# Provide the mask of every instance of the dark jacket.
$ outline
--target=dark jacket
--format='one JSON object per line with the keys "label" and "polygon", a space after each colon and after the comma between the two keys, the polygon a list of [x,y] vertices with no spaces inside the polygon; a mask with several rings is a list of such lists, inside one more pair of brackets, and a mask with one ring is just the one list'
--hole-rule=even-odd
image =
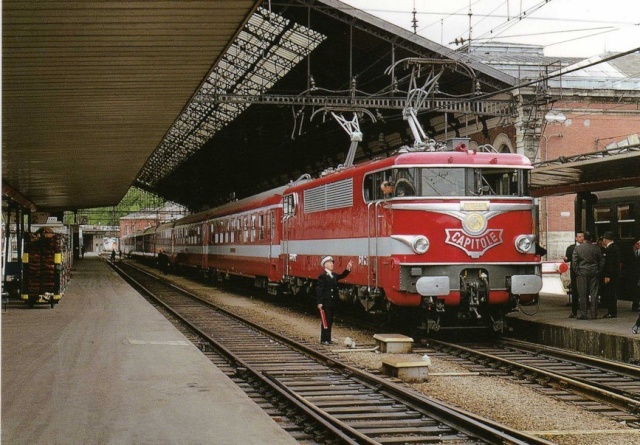
{"label": "dark jacket", "polygon": [[572,260],[574,250],[576,246],[576,244],[572,244],[567,247],[565,254],[566,259],[565,262],[571,262]]}
{"label": "dark jacket", "polygon": [[605,249],[605,258],[602,276],[609,278],[614,281],[618,280],[620,276],[620,264],[621,262],[619,246],[615,243],[610,243]]}
{"label": "dark jacket", "polygon": [[578,276],[591,276],[598,275],[602,270],[604,263],[602,251],[598,245],[587,242],[575,247],[572,257],[571,266],[577,277]]}
{"label": "dark jacket", "polygon": [[[565,262],[567,263],[572,263],[573,255],[573,253],[577,244],[572,244],[567,247],[565,254],[566,259]],[[571,264],[569,270],[570,274],[570,278],[573,285],[575,285],[575,273],[574,269]]]}
{"label": "dark jacket", "polygon": [[322,304],[323,307],[332,308],[336,307],[339,298],[338,291],[338,281],[346,276],[351,272],[345,269],[341,274],[332,273],[334,274],[331,278],[325,270],[318,278],[316,288],[316,304]]}

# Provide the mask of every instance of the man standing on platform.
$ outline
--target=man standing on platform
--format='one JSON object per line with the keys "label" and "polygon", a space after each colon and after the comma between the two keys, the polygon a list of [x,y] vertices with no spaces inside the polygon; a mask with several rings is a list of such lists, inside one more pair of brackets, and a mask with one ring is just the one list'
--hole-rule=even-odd
{"label": "man standing on platform", "polygon": [[[572,266],[569,270],[570,276],[571,307],[570,318],[575,318],[577,315],[579,304],[579,298],[577,288],[575,272]],[[575,247],[583,243],[584,243],[584,231],[577,231],[575,237],[575,243],[567,247],[566,252],[564,258],[564,262],[571,263]]]}
{"label": "man standing on platform", "polygon": [[338,280],[347,276],[350,272],[354,262],[349,261],[345,270],[339,275],[333,273],[334,265],[334,260],[330,255],[321,259],[321,265],[324,269],[323,273],[317,278],[316,293],[316,301],[321,317],[321,344],[326,345],[332,344],[331,332],[334,315],[334,311],[337,305],[339,296]]}
{"label": "man standing on platform", "polygon": [[636,237],[632,246],[630,257],[628,254],[624,265],[626,274],[630,281],[628,288],[629,290],[630,288],[632,305],[631,310],[634,311],[640,311],[640,241],[640,237]]}
{"label": "man standing on platform", "polygon": [[603,288],[602,292],[603,300],[603,304],[607,309],[607,313],[603,318],[617,318],[617,306],[618,292],[620,281],[621,268],[620,267],[620,251],[618,245],[613,240],[614,234],[610,231],[606,231],[603,235],[603,243],[605,247],[604,257],[605,257],[603,272]]}
{"label": "man standing on platform", "polygon": [[585,242],[575,247],[572,257],[572,264],[577,280],[577,287],[580,303],[577,319],[584,320],[589,318],[587,307],[589,302],[589,296],[591,296],[591,301],[590,314],[593,319],[597,318],[597,302],[599,286],[599,277],[603,266],[604,260],[600,247],[595,242],[595,237],[587,232],[584,234]]}

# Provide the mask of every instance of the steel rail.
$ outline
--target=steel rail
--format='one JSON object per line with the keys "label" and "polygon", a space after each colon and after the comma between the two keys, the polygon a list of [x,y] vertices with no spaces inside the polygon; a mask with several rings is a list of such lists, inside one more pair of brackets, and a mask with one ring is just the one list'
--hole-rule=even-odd
{"label": "steel rail", "polygon": [[[529,444],[542,444],[549,445],[551,442],[506,427],[428,398],[393,382],[366,372],[335,359],[317,350],[295,341],[281,334],[274,332],[218,307],[190,292],[172,284],[166,283],[172,289],[218,312],[236,320],[262,334],[276,340],[287,347],[296,351],[348,376],[354,378],[380,393],[388,396],[416,411],[430,417],[440,424],[446,425],[467,435],[490,443],[522,445]],[[373,439],[359,432],[320,408],[301,400],[301,396],[294,393],[279,382],[277,391],[318,422],[348,443],[379,443]],[[272,373],[257,370],[249,363],[241,359],[228,348],[194,325],[194,331],[221,351],[232,362],[242,369],[246,369],[262,381],[278,382]],[[165,307],[179,319],[188,323],[182,315],[161,303]],[[158,278],[154,275],[142,271],[153,280]],[[141,284],[137,284],[147,292],[152,292]]]}
{"label": "steel rail", "polygon": [[[464,353],[483,360],[502,364],[501,369],[508,369],[508,373],[515,374],[517,369],[525,372],[532,376],[540,376],[537,381],[548,385],[550,381],[555,382],[563,389],[569,389],[578,394],[588,397],[629,412],[637,416],[640,411],[640,399],[635,399],[619,392],[609,386],[590,381],[586,378],[576,377],[567,372],[562,372],[546,370],[543,366],[533,366],[514,360],[501,357],[499,353],[490,353],[481,351],[476,347],[469,347],[442,341],[431,340],[432,347],[438,345]],[[597,364],[604,361],[598,359],[592,360],[583,355],[581,365],[597,368]],[[532,352],[523,350],[519,351],[514,347],[510,352]],[[557,363],[550,363],[550,365],[557,365]],[[560,360],[557,356],[553,358]],[[636,422],[640,421],[639,417]]]}

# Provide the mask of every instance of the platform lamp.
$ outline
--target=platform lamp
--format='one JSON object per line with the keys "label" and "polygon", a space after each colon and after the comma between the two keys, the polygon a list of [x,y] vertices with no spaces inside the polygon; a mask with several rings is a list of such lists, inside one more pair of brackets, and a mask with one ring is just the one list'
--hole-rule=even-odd
{"label": "platform lamp", "polygon": [[561,124],[564,123],[567,119],[566,117],[561,111],[557,110],[549,110],[546,114],[544,118],[546,123],[557,123]]}

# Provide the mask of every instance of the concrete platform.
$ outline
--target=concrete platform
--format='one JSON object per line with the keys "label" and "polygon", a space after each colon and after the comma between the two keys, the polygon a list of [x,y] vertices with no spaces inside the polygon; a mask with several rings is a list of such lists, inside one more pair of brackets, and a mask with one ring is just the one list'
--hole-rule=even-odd
{"label": "concrete platform", "polygon": [[[535,306],[523,307],[523,312],[508,315],[507,325],[514,329],[513,336],[525,340],[534,341],[550,346],[575,350],[587,354],[628,363],[640,361],[640,335],[634,335],[631,330],[639,314],[630,310],[631,302],[622,300],[618,301],[618,317],[614,319],[597,318],[592,320],[579,320],[569,317],[571,309],[566,295],[541,294],[539,307]],[[600,318],[606,314],[606,309],[601,308],[597,311]]]}
{"label": "concrete platform", "polygon": [[2,444],[13,444],[277,444],[293,444],[298,443],[251,400],[172,325],[95,255],[86,254],[84,259],[76,261],[72,278],[60,304],[53,309],[46,305],[30,309],[22,302],[10,302],[6,311],[2,310]]}

